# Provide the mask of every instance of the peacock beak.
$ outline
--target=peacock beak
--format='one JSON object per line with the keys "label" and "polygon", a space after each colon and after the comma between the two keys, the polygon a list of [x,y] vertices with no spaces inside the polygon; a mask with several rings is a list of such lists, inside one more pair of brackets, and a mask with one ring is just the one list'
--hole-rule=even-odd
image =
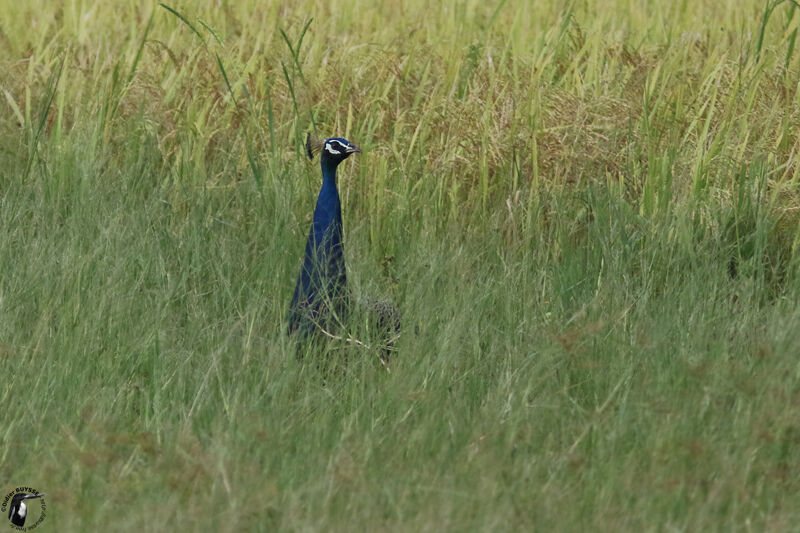
{"label": "peacock beak", "polygon": [[350,144],[346,149],[346,153],[350,154],[353,153],[361,153],[362,151],[358,146]]}

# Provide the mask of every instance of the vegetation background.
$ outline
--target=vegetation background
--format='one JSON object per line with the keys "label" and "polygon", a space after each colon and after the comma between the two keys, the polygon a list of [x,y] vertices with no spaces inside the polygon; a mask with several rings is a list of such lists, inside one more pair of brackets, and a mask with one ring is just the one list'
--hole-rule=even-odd
{"label": "vegetation background", "polygon": [[[30,485],[47,493],[47,529],[54,531],[354,531],[790,531],[800,525],[800,351],[797,262],[800,57],[795,47],[800,17],[795,2],[775,0],[662,1],[654,0],[375,2],[338,0],[158,2],[0,0],[0,479],[5,486]],[[393,297],[404,313],[404,331],[388,373],[374,348],[341,342],[299,361],[284,322],[321,177],[301,149],[306,131],[347,137],[365,150],[340,168],[348,267],[355,293]],[[337,373],[321,372],[321,360],[340,361]]]}

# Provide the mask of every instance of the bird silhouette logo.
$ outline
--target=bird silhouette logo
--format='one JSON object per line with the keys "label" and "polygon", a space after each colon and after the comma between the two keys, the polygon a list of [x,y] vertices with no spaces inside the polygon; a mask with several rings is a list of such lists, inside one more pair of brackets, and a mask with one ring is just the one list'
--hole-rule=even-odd
{"label": "bird silhouette logo", "polygon": [[[7,494],[3,500],[3,511],[7,511],[7,516],[12,525],[16,529],[25,531],[32,530],[43,522],[46,513],[45,494],[29,487],[17,487],[16,489]],[[33,501],[37,501],[38,505],[32,506]]]}

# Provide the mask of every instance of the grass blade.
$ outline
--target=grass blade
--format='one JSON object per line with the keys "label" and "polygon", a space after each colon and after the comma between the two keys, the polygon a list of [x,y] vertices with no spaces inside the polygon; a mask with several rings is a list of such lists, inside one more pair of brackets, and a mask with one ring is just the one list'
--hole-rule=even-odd
{"label": "grass blade", "polygon": [[190,29],[201,41],[204,47],[207,47],[207,42],[203,36],[187,18],[176,10],[164,3],[160,3],[161,8],[162,7],[174,15],[190,28]]}
{"label": "grass blade", "polygon": [[66,57],[63,53],[55,69],[51,72],[46,84],[45,94],[39,114],[38,121],[38,125],[31,141],[29,156],[22,176],[23,182],[27,179],[31,171],[34,160],[39,153],[38,146],[46,125],[49,114],[63,70]]}

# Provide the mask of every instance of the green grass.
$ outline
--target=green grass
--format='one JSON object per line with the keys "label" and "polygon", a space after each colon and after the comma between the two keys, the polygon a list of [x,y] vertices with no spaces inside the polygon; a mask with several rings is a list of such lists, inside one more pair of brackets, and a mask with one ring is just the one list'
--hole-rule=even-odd
{"label": "green grass", "polygon": [[[466,1],[447,3],[263,2],[155,4],[31,1],[0,4],[0,412],[0,489],[31,485],[47,493],[46,530],[351,531],[791,531],[799,524],[800,416],[798,235],[800,111],[795,40],[800,19],[792,2],[580,2]],[[284,322],[321,176],[301,150],[306,132],[345,136],[365,150],[340,168],[348,273],[356,293],[392,297],[403,311],[404,329],[388,373],[379,362],[380,349],[338,342],[299,361]],[[323,372],[323,361],[337,363],[337,372]]]}

